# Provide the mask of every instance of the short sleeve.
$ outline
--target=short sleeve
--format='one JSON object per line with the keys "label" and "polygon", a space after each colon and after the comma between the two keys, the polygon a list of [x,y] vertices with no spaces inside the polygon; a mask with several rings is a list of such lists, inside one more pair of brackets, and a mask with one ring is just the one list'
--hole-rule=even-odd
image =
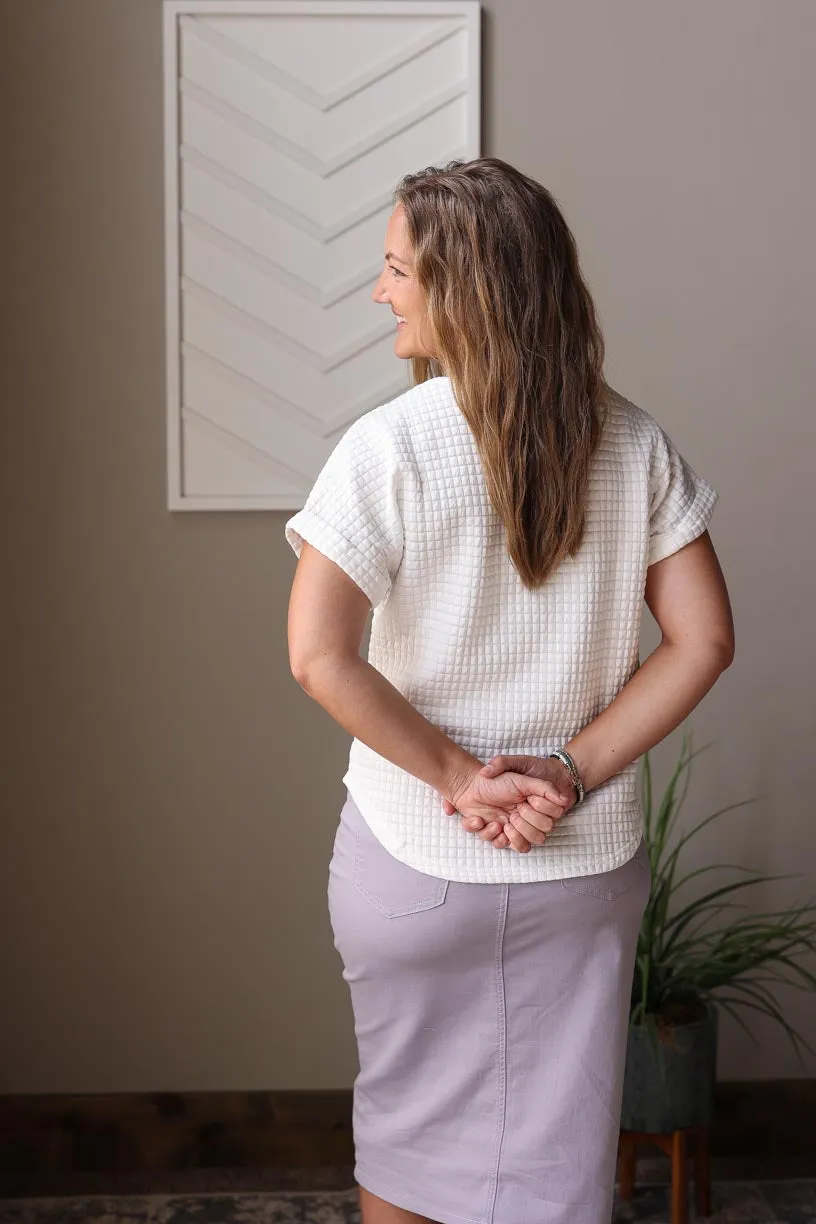
{"label": "short sleeve", "polygon": [[303,509],[288,521],[285,530],[287,540],[299,558],[305,542],[339,566],[365,594],[374,607],[383,602],[389,593],[402,558],[403,536],[400,503],[402,487],[402,466],[395,436],[388,424],[371,413],[356,421],[347,431],[321,470]]}
{"label": "short sleeve", "polygon": [[650,479],[650,534],[648,564],[653,564],[673,554],[703,534],[708,528],[718,497],[716,490],[697,475],[662,429],[656,426],[656,436],[651,458]]}

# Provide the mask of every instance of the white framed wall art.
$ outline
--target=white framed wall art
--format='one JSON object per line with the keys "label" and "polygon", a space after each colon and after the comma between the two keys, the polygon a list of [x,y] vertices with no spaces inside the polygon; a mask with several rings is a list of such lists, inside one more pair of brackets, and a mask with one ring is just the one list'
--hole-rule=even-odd
{"label": "white framed wall art", "polygon": [[164,0],[166,193],[168,502],[171,510],[299,509],[325,459],[354,419],[408,387],[407,365],[394,356],[392,314],[370,301],[371,288],[382,264],[382,243],[395,185],[407,171],[479,154],[479,3],[472,0]]}

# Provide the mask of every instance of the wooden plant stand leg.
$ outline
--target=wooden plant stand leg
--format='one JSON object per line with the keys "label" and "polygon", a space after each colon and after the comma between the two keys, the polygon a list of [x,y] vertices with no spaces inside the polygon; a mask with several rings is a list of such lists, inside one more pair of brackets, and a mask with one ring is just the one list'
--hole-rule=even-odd
{"label": "wooden plant stand leg", "polygon": [[672,1135],[672,1224],[688,1224],[688,1177],[687,1154],[687,1137],[685,1131],[679,1130]]}
{"label": "wooden plant stand leg", "polygon": [[708,1127],[700,1127],[696,1132],[695,1141],[694,1167],[697,1214],[702,1217],[710,1216],[711,1212],[710,1150],[710,1132]]}
{"label": "wooden plant stand leg", "polygon": [[624,1201],[631,1201],[634,1194],[636,1170],[636,1155],[637,1143],[634,1136],[625,1132],[620,1134],[619,1149],[619,1165],[618,1174],[620,1198]]}
{"label": "wooden plant stand leg", "polygon": [[667,1154],[671,1160],[671,1193],[672,1205],[671,1224],[688,1224],[688,1212],[689,1140],[693,1142],[697,1213],[701,1216],[711,1215],[709,1146],[709,1129],[703,1127],[692,1130],[679,1130],[670,1134],[657,1134],[621,1131],[619,1137],[618,1182],[621,1201],[631,1201],[634,1195],[636,1172],[636,1152],[638,1143],[652,1144]]}

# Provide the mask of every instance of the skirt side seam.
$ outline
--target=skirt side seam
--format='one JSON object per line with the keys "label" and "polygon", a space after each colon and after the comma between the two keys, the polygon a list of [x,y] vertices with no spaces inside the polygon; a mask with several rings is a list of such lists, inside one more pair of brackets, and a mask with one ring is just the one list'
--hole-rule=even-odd
{"label": "skirt side seam", "polygon": [[509,898],[509,885],[505,884],[502,888],[494,957],[497,1018],[497,1113],[494,1152],[493,1173],[490,1181],[486,1214],[487,1224],[493,1224],[498,1192],[499,1172],[506,1120],[507,1090],[507,1033],[506,1000],[503,957]]}

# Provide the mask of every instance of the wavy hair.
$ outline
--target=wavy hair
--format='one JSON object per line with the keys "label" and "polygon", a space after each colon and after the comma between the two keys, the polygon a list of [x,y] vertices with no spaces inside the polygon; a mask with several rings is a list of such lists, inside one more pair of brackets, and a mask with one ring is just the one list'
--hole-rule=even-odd
{"label": "wavy hair", "polygon": [[419,383],[442,372],[450,377],[455,396],[480,452],[489,498],[505,526],[508,554],[526,588],[539,588],[562,560],[578,551],[584,535],[590,465],[602,428],[604,342],[592,298],[581,273],[575,241],[553,196],[544,187],[500,159],[484,158],[468,162],[456,161],[406,176],[396,188],[395,202],[403,205],[419,285],[426,298],[432,357],[412,358],[414,382]]}

